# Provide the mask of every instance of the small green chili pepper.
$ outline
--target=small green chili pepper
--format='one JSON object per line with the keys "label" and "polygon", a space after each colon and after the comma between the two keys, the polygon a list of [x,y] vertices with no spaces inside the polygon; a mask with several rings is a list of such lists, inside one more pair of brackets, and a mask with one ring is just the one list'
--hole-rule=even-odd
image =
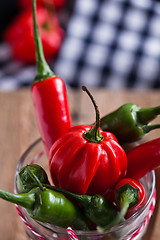
{"label": "small green chili pepper", "polygon": [[105,226],[115,219],[115,218],[118,214],[118,210],[116,206],[108,200],[102,196],[98,194],[92,195],[93,196],[85,195],[80,195],[66,191],[66,190],[53,186],[44,185],[47,187],[55,190],[56,191],[61,192],[71,197],[81,204],[84,215],[91,221],[95,224],[99,226]]}
{"label": "small green chili pepper", "polygon": [[[31,173],[34,174],[34,179],[37,178],[40,182],[46,184],[44,183],[49,184],[48,177],[44,169],[40,166],[36,164],[29,164],[31,165],[27,165],[22,168],[21,169],[18,174],[17,177],[17,188],[19,193],[23,193],[28,192],[33,188],[37,186],[37,182],[35,181],[31,175]],[[39,186],[39,183],[38,184]]]}
{"label": "small green chili pepper", "polygon": [[29,216],[34,219],[43,222],[52,224],[66,228],[70,226],[74,229],[83,230],[89,230],[90,228],[85,218],[82,214],[79,208],[68,199],[62,194],[49,189],[43,188],[43,190],[41,190],[38,186],[37,188],[33,188],[30,192],[26,193],[16,194],[9,193],[2,190],[0,190],[0,198],[4,198],[3,199],[11,202],[21,206],[25,208]]}
{"label": "small green chili pepper", "polygon": [[160,106],[149,108],[142,108],[135,104],[129,103],[122,105],[121,107],[107,115],[101,118],[100,122],[100,126],[102,130],[111,132],[117,137],[118,141],[122,144],[136,141],[142,138],[149,132],[154,129],[160,128],[160,124],[150,125],[149,123],[157,117],[160,113]]}

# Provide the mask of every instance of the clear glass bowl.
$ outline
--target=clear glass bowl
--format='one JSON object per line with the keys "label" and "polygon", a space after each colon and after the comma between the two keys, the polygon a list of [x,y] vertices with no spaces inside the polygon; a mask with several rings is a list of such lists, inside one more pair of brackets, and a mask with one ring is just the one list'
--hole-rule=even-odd
{"label": "clear glass bowl", "polygon": [[[149,219],[152,214],[155,204],[155,175],[153,170],[140,180],[145,188],[146,192],[146,201],[142,208],[140,209],[133,215],[124,222],[111,228],[111,229],[102,234],[95,231],[75,231],[76,235],[79,240],[85,239],[89,240],[90,239],[97,240],[101,239],[102,240],[129,240],[133,239],[136,240],[140,240],[146,230]],[[38,240],[38,239],[47,240],[69,240],[70,238],[66,230],[66,229],[48,224],[41,223],[34,220],[29,217],[26,212],[24,208],[17,206],[17,210],[25,226],[27,234],[29,237],[29,239]],[[17,182],[17,175],[21,168],[27,164],[36,163],[42,166],[46,171],[50,179],[50,176],[48,166],[48,159],[44,149],[43,142],[39,139],[33,143],[24,153],[21,157],[16,169],[15,178],[15,190],[14,188],[15,193],[18,193],[16,182]]]}

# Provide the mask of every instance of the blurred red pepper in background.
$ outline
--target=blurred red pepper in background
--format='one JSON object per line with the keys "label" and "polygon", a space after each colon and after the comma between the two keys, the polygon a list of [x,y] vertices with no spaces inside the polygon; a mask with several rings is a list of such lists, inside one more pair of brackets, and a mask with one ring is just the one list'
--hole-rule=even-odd
{"label": "blurred red pepper in background", "polygon": [[[21,13],[16,18],[10,25],[5,32],[4,36],[4,40],[10,44],[13,58],[26,63],[35,63],[35,47],[33,33],[33,28],[32,9]],[[63,39],[64,35],[64,31],[60,26],[56,13],[48,12],[44,7],[38,7],[37,10],[37,20],[41,38],[43,46],[44,55],[47,60],[55,56],[58,52],[61,46]]]}
{"label": "blurred red pepper in background", "polygon": [[[66,3],[66,0],[37,0],[37,6],[42,5],[54,7],[57,11],[58,10],[64,7]],[[30,8],[31,8],[31,4],[32,0],[18,0],[18,1],[20,8],[25,9],[23,10]]]}

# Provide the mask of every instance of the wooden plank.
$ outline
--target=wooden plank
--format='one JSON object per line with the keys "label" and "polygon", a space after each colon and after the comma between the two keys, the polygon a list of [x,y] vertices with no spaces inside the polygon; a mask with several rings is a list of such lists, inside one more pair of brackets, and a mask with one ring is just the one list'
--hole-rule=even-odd
{"label": "wooden plank", "polygon": [[[1,166],[0,173],[0,188],[13,193],[14,181],[14,174],[17,162],[20,156],[20,127],[21,123],[20,118],[21,113],[20,112],[21,99],[18,93],[15,92],[10,94],[6,93],[0,93],[0,101],[1,105],[0,112],[0,159]],[[0,201],[0,210],[1,214],[0,223],[0,238],[8,240],[11,239],[15,239],[20,240],[20,238],[16,238],[19,234],[22,228],[22,224],[17,214],[15,207],[11,204],[4,201]]]}
{"label": "wooden plank", "polygon": [[[0,188],[1,188],[7,191],[13,192],[14,180],[14,174],[17,162],[24,151],[32,142],[40,136],[35,117],[30,91],[26,89],[23,89],[18,91],[7,93],[0,92],[0,101],[1,105],[0,112]],[[114,110],[121,105],[128,102],[133,102],[138,104],[143,107],[146,107],[159,105],[160,101],[160,96],[159,91],[145,91],[141,92],[129,91],[114,91],[106,89],[90,89],[99,107],[102,116]],[[24,233],[24,227],[13,205],[2,200],[0,203],[0,212],[2,217],[0,219],[0,240],[25,240],[27,239]],[[73,125],[78,124],[89,124],[95,122],[95,111],[89,98],[84,92],[75,90],[70,90],[68,95],[71,112],[72,113]],[[160,221],[160,209],[157,207],[157,218],[153,228],[151,224],[153,232],[151,237],[147,239],[147,235],[145,240],[157,240],[160,235],[160,231],[159,227]],[[159,137],[160,130],[155,130],[144,139],[147,140]],[[159,119],[153,121],[153,123],[157,123]],[[157,172],[157,178],[160,176],[159,172]]]}

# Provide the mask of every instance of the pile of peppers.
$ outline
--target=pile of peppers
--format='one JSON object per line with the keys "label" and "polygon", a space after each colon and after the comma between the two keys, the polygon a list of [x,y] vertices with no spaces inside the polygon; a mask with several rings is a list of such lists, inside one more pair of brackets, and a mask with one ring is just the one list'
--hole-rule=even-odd
{"label": "pile of peppers", "polygon": [[17,186],[19,193],[15,194],[4,191],[0,189],[0,198],[24,207],[28,215],[35,220],[59,226],[66,228],[71,227],[76,230],[82,230],[84,231],[97,229],[99,232],[103,232],[115,225],[124,221],[128,214],[133,213],[135,208],[137,210],[141,207],[145,200],[145,191],[142,184],[137,180],[126,178],[119,181],[117,185],[113,188],[114,201],[112,202],[100,194],[88,195],[82,195],[73,193],[50,184],[46,173],[42,167],[36,164],[31,164],[24,167],[19,171],[17,179]]}
{"label": "pile of peppers", "polygon": [[146,199],[146,195],[145,190],[139,179],[152,170],[157,169],[160,165],[160,138],[155,139],[135,147],[127,152],[121,147],[125,144],[139,140],[152,130],[160,128],[160,124],[150,125],[150,122],[156,118],[160,113],[160,106],[149,108],[142,108],[135,104],[131,103],[124,104],[120,108],[101,118],[98,107],[92,95],[84,85],[81,89],[86,92],[93,104],[96,114],[96,119],[95,123],[89,126],[85,125],[72,126],[70,113],[66,89],[64,81],[53,73],[46,61],[44,56],[42,44],[39,34],[36,18],[36,1],[32,0],[32,4],[34,37],[36,49],[36,60],[37,74],[33,83],[31,90],[36,116],[42,139],[48,158],[49,169],[53,184],[48,181],[48,176],[41,166],[34,164],[27,165],[20,170],[17,179],[18,194],[13,194],[0,190],[0,198],[17,204],[25,208],[29,216],[36,220],[52,224],[66,228],[69,227],[80,230],[95,230],[103,232],[133,215],[138,209],[142,207]]}

